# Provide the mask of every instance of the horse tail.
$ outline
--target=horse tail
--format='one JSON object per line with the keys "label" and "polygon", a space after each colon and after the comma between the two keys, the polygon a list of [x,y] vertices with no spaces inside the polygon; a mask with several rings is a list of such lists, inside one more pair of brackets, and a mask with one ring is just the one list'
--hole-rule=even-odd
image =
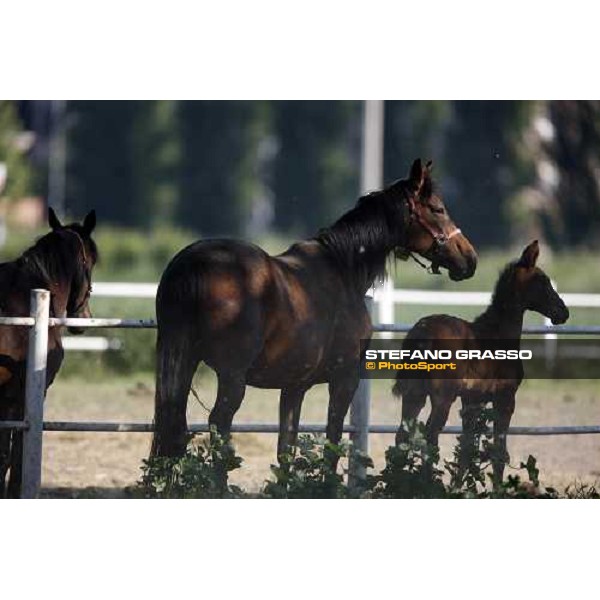
{"label": "horse tail", "polygon": [[154,430],[151,452],[151,457],[168,456],[180,456],[185,453],[188,437],[186,414],[187,400],[195,370],[199,362],[195,348],[194,337],[195,326],[188,320],[193,317],[188,310],[183,310],[178,298],[173,298],[173,293],[179,297],[181,290],[177,288],[177,281],[166,281],[162,279],[157,296],[156,308],[158,325],[156,351],[156,378]]}

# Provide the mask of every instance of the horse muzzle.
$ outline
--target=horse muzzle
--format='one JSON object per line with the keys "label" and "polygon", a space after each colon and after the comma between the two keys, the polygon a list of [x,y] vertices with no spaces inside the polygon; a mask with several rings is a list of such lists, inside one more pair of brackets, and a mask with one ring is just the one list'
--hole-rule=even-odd
{"label": "horse muzzle", "polygon": [[[69,319],[70,318],[83,318],[87,319],[92,318],[92,314],[90,310],[86,309],[77,314],[67,315]],[[67,329],[68,332],[73,335],[80,335],[85,332],[85,328],[74,326],[69,326]]]}
{"label": "horse muzzle", "polygon": [[565,323],[569,319],[570,313],[568,308],[564,304],[563,306],[553,313],[554,314],[549,315],[552,325],[561,325]]}
{"label": "horse muzzle", "polygon": [[471,278],[475,273],[477,265],[477,256],[474,252],[457,258],[453,257],[446,259],[446,257],[441,257],[432,261],[432,264],[440,266],[448,270],[449,278],[453,281],[460,281]]}

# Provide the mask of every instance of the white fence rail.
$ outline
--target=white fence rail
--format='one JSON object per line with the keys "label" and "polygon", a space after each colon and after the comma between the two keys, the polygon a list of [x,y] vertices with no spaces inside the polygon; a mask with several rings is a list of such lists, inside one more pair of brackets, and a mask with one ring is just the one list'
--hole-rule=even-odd
{"label": "white fence rail", "polygon": [[[0,325],[30,327],[29,346],[27,365],[25,404],[25,418],[21,421],[0,421],[0,429],[15,429],[24,431],[24,443],[22,496],[26,498],[38,497],[40,486],[43,431],[83,431],[152,432],[152,423],[43,422],[43,405],[45,392],[48,328],[58,326],[76,326],[86,328],[127,328],[144,329],[157,327],[154,321],[138,319],[93,319],[49,318],[49,293],[45,290],[32,290],[30,317],[0,317]],[[368,381],[362,380],[353,400],[349,425],[344,428],[344,432],[349,432],[357,448],[368,453],[368,433],[395,433],[396,427],[386,425],[371,425],[369,421],[370,390]],[[509,434],[526,435],[600,434],[600,426],[569,426],[565,427],[514,427],[509,429]],[[586,327],[571,327],[567,326],[553,327],[544,326],[525,328],[525,333],[546,333],[583,335],[600,333],[600,326]],[[276,433],[279,425],[264,423],[235,424],[232,431]],[[409,325],[381,324],[375,327],[375,331],[408,331]],[[301,424],[300,432],[322,432],[326,428],[319,424]],[[205,423],[190,424],[190,432],[206,431],[209,426]],[[460,427],[446,427],[442,433],[460,434]],[[372,300],[367,298],[368,306]]]}
{"label": "white fence rail", "polygon": [[[374,300],[378,307],[379,322],[394,322],[393,313],[389,312],[397,304],[405,304],[452,306],[487,306],[491,299],[491,292],[467,291],[444,291],[394,288],[392,280],[387,279],[382,287],[375,289]],[[140,298],[154,299],[156,295],[158,284],[154,283],[94,282],[93,297]],[[600,308],[600,294],[565,293],[560,295],[567,306],[575,308]]]}
{"label": "white fence rail", "polygon": [[[376,316],[379,324],[391,324],[395,322],[395,304],[405,305],[438,306],[487,306],[491,299],[491,293],[474,291],[442,291],[415,289],[395,289],[392,280],[387,279],[382,287],[375,289],[374,301],[377,306]],[[94,286],[93,296],[97,298],[110,298],[155,299],[158,283],[102,282],[96,282]],[[65,350],[74,351],[92,351],[103,352],[109,350],[117,350],[121,348],[120,340],[97,337],[74,337],[64,336],[63,343]],[[562,293],[566,306],[584,308],[600,308],[600,294]],[[553,352],[552,340],[556,338],[553,330],[540,330],[534,333],[545,334],[548,342],[547,357]],[[409,325],[387,325],[385,331],[388,335],[392,332],[400,333],[408,331]],[[551,325],[547,319],[544,324]],[[113,327],[107,325],[98,327]]]}

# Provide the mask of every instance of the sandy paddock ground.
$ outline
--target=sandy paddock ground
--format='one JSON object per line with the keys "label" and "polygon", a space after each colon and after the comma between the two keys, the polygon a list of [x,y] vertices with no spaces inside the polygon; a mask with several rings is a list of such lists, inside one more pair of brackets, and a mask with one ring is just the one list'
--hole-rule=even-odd
{"label": "sandy paddock ground", "polygon": [[[44,437],[43,478],[43,495],[47,497],[119,497],[124,495],[124,487],[133,485],[139,477],[141,461],[148,455],[150,434],[45,432]],[[63,380],[56,383],[48,393],[45,420],[118,421],[151,421],[153,408],[153,380],[149,377],[89,384],[81,380]],[[537,457],[543,483],[562,489],[575,481],[592,483],[600,481],[600,435],[568,435],[564,436],[511,436],[508,441],[512,465],[517,465],[530,454]],[[523,384],[518,397],[513,425],[596,425],[600,423],[600,390],[594,381],[530,381]],[[276,434],[234,434],[234,441],[238,454],[244,458],[243,467],[232,474],[232,482],[242,486],[248,491],[257,492],[270,473],[269,468],[275,458]],[[276,422],[278,413],[278,392],[248,388],[245,400],[235,422]],[[389,381],[372,382],[371,423],[398,425],[400,403],[391,396]],[[303,407],[302,422],[325,423],[327,391],[325,386],[317,386],[308,394]],[[370,453],[378,470],[383,466],[385,449],[393,442],[393,435],[370,435]],[[194,386],[202,401],[208,407],[212,406],[216,391],[214,378],[206,376],[196,380]],[[191,395],[187,412],[189,421],[206,421],[207,412]],[[445,434],[442,438],[442,457],[449,457],[456,440],[455,436]],[[449,424],[459,424],[459,402],[452,409]]]}

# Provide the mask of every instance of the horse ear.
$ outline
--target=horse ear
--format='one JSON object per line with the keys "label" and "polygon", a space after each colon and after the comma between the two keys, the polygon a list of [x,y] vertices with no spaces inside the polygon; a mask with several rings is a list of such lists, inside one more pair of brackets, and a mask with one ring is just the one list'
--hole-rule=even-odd
{"label": "horse ear", "polygon": [[430,160],[426,163],[426,169],[430,174],[433,168],[433,162],[434,161]]}
{"label": "horse ear", "polygon": [[421,159],[419,158],[414,161],[412,166],[410,170],[409,181],[412,187],[418,192],[420,191],[423,185],[425,177],[425,171],[423,167]]}
{"label": "horse ear", "polygon": [[96,224],[96,215],[95,210],[91,210],[86,216],[83,223],[83,228],[86,235],[89,236],[95,228]]}
{"label": "horse ear", "polygon": [[535,240],[525,248],[519,261],[520,265],[527,268],[534,268],[536,264],[539,254],[539,244],[537,240]]}
{"label": "horse ear", "polygon": [[52,207],[49,207],[48,212],[48,221],[50,228],[54,231],[62,228],[62,225],[55,212]]}

